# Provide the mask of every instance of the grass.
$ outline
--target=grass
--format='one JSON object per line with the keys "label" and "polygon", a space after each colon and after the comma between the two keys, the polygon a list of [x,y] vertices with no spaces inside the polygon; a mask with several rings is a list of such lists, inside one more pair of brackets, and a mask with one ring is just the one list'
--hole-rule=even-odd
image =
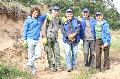
{"label": "grass", "polygon": [[20,78],[25,79],[29,79],[30,76],[29,75],[27,72],[18,70],[17,68],[7,66],[0,64],[0,79],[13,79]]}
{"label": "grass", "polygon": [[80,73],[75,75],[74,79],[89,79],[92,75],[93,74],[97,73],[96,69],[89,70],[83,69],[85,70],[80,71]]}

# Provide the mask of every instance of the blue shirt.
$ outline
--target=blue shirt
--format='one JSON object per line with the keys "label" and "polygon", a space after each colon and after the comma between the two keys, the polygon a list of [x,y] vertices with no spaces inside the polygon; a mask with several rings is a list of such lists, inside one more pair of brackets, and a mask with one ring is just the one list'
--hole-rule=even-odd
{"label": "blue shirt", "polygon": [[39,16],[34,19],[30,16],[28,16],[24,23],[23,28],[23,39],[26,40],[28,39],[39,40],[41,27],[43,23],[44,19],[45,21],[46,15],[41,15]]}

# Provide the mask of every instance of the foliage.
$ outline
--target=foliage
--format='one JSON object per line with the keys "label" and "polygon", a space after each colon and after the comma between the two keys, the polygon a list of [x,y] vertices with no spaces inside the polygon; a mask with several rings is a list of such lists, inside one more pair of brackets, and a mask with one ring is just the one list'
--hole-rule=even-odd
{"label": "foliage", "polygon": [[29,76],[27,72],[20,71],[15,68],[6,66],[0,64],[0,79],[16,79],[17,77],[21,77],[25,79],[28,79],[28,75]]}
{"label": "foliage", "polygon": [[44,4],[48,6],[48,10],[49,8],[50,10],[51,6],[56,5],[60,6],[61,10],[61,16],[64,16],[67,8],[72,8],[74,12],[74,15],[77,16],[82,16],[82,12],[83,8],[87,7],[90,11],[91,16],[92,16],[94,17],[96,12],[99,11],[100,11],[104,14],[104,18],[109,22],[110,26],[111,29],[116,30],[120,29],[120,15],[114,7],[114,6],[110,0],[106,0],[108,1],[106,3],[105,0],[9,0],[12,1],[16,1],[21,3],[26,6],[28,6],[40,4]]}
{"label": "foliage", "polygon": [[67,8],[72,8],[75,16],[82,16],[82,12],[83,8],[87,7],[90,11],[91,16],[92,16],[94,17],[96,12],[99,11],[101,11],[103,13],[104,17],[108,22],[110,24],[110,28],[114,30],[116,30],[120,29],[120,15],[114,7],[115,6],[111,4],[105,5],[107,4],[104,4],[109,2],[100,1],[96,1],[95,3],[95,0],[91,1],[87,0],[46,0],[42,1],[44,0],[39,0],[40,4],[41,2],[43,3],[47,5],[48,5],[48,7],[52,6],[53,5],[57,5],[61,7],[61,16],[64,16],[65,12]]}

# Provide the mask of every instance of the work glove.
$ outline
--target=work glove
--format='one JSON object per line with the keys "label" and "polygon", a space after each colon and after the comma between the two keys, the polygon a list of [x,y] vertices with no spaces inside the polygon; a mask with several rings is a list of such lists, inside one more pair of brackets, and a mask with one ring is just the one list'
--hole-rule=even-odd
{"label": "work glove", "polygon": [[44,36],[41,40],[43,44],[47,44],[47,38],[45,37]]}
{"label": "work glove", "polygon": [[28,44],[26,40],[24,40],[23,42],[23,46],[26,50],[28,48]]}
{"label": "work glove", "polygon": [[73,33],[71,35],[70,33],[68,37],[70,41],[75,41],[75,35],[77,34]]}

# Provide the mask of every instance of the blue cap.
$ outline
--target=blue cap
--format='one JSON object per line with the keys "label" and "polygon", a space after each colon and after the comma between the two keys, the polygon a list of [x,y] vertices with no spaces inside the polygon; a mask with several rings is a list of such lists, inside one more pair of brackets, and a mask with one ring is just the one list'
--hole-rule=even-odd
{"label": "blue cap", "polygon": [[73,13],[72,9],[68,9],[67,8],[66,13]]}
{"label": "blue cap", "polygon": [[57,6],[54,6],[53,5],[52,10],[58,10],[61,9]]}
{"label": "blue cap", "polygon": [[85,9],[84,7],[83,12],[85,12],[89,13],[89,11],[86,7]]}

